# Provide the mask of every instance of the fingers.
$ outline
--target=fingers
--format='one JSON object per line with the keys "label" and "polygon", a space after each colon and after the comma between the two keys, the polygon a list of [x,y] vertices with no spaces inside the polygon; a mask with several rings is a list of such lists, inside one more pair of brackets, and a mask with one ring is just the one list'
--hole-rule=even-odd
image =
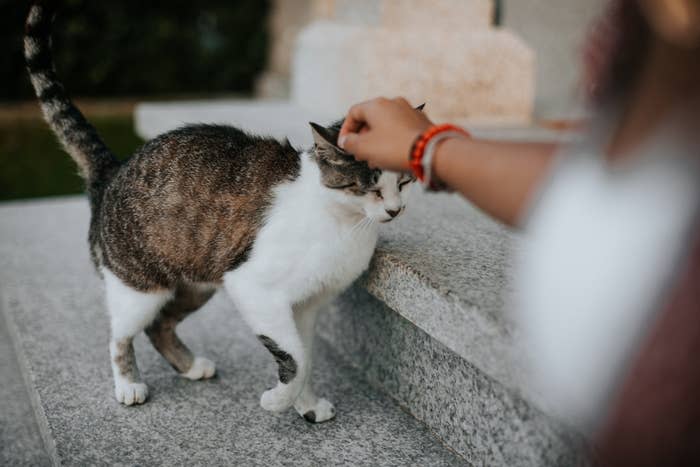
{"label": "fingers", "polygon": [[[371,118],[378,108],[391,102],[388,98],[379,97],[355,105],[351,107],[340,129],[338,143],[340,147],[352,153],[351,147],[346,147],[349,135],[360,133],[361,134],[367,132],[370,128],[370,122]],[[404,99],[398,98],[391,101],[402,100],[407,103]],[[351,144],[356,144],[356,137]]]}
{"label": "fingers", "polygon": [[363,146],[361,140],[363,135],[360,133],[348,133],[344,135],[340,134],[338,141],[338,145],[344,150],[354,155],[357,160],[363,160],[360,154],[359,148]]}
{"label": "fingers", "polygon": [[367,121],[367,108],[372,101],[366,101],[351,107],[340,129],[340,141],[342,137],[350,133],[358,133],[365,125]]}
{"label": "fingers", "polygon": [[351,106],[339,132],[338,145],[344,150],[354,155],[357,160],[365,161],[372,167],[380,167],[392,170],[405,170],[406,161],[404,155],[417,134],[421,133],[430,123],[426,116],[412,107],[407,100],[401,97],[390,99],[380,97]]}

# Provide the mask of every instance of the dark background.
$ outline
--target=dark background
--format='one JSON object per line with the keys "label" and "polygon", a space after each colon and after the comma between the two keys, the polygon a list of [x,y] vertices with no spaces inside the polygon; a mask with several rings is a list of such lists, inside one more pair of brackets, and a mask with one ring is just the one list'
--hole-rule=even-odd
{"label": "dark background", "polygon": [[[221,95],[246,95],[251,93],[257,75],[264,69],[268,42],[267,19],[270,2],[262,0],[162,1],[127,0],[111,1],[63,0],[54,25],[53,48],[59,77],[82,111],[94,125],[109,147],[120,157],[127,157],[144,142],[134,131],[133,112],[136,104],[145,100],[164,100],[196,97],[209,98]],[[81,193],[84,187],[74,163],[62,149],[41,117],[24,65],[23,52],[23,30],[29,2],[20,0],[0,0],[0,43],[3,47],[0,56],[0,201]]]}
{"label": "dark background", "polygon": [[[102,1],[63,0],[54,27],[54,53],[60,77],[72,95],[85,96],[141,96],[206,93],[247,93],[251,91],[256,76],[264,68],[267,42],[266,18],[270,2],[262,0],[157,1],[137,0]],[[4,45],[0,60],[0,101],[15,101],[34,97],[25,72],[22,52],[23,26],[29,3],[21,0],[0,0],[0,42]]]}

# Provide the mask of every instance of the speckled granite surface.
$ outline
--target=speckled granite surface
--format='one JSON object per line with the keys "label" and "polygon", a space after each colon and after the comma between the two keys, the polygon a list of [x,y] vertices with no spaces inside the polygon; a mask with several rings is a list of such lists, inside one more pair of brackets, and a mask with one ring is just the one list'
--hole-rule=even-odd
{"label": "speckled granite surface", "polygon": [[373,297],[362,286],[354,286],[331,306],[320,322],[319,333],[365,374],[370,382],[390,394],[409,411],[425,423],[450,446],[475,465],[532,466],[561,466],[578,465],[581,439],[556,423],[513,391],[509,390],[404,318]]}
{"label": "speckled granite surface", "polygon": [[360,282],[372,294],[419,328],[495,380],[540,406],[540,398],[526,383],[526,365],[516,330],[509,314],[511,267],[513,252],[518,248],[519,238],[514,232],[498,224],[456,195],[421,193],[420,187],[413,187],[414,193],[404,216],[382,228],[378,248],[368,274]]}
{"label": "speckled granite surface", "polygon": [[0,311],[0,466],[46,466],[51,465],[49,457],[45,450],[26,388],[3,314]]}
{"label": "speckled granite surface", "polygon": [[219,377],[207,382],[192,382],[178,377],[144,339],[136,340],[137,353],[145,379],[153,391],[149,403],[139,407],[123,408],[113,399],[107,347],[108,328],[100,284],[89,263],[86,244],[87,204],[82,197],[39,202],[0,205],[0,300],[0,306],[8,319],[40,409],[37,418],[45,436],[55,442],[47,448],[54,461],[70,465],[465,465],[465,461],[440,444],[427,429],[386,396],[367,384],[361,373],[344,363],[330,350],[321,353],[316,369],[318,391],[335,402],[338,414],[336,421],[316,426],[308,424],[291,411],[276,417],[258,408],[259,394],[274,380],[274,363],[241,321],[226,298],[220,295],[183,325],[183,337],[195,351],[211,357],[218,363]]}

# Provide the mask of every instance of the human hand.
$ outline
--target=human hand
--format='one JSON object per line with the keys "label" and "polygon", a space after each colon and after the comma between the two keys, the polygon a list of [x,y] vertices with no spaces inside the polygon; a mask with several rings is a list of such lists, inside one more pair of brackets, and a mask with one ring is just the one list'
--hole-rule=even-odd
{"label": "human hand", "polygon": [[356,159],[367,161],[370,166],[383,169],[397,171],[409,171],[409,153],[413,143],[419,135],[433,124],[422,111],[413,108],[404,98],[387,99],[383,98],[377,98],[356,105],[351,108],[340,130],[338,143],[341,148],[354,155]]}

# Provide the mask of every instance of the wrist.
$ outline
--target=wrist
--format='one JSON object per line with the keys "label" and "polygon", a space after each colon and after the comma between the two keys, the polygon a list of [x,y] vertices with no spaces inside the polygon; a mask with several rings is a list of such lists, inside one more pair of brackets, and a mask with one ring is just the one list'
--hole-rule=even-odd
{"label": "wrist", "polygon": [[438,147],[442,146],[447,142],[453,140],[469,139],[470,135],[466,130],[450,124],[445,124],[441,125],[436,125],[429,128],[416,138],[409,155],[409,163],[411,170],[417,178],[427,190],[439,191],[448,188],[436,176],[434,159],[436,155]]}
{"label": "wrist", "polygon": [[443,185],[450,185],[449,175],[450,173],[451,160],[453,155],[460,152],[460,148],[469,142],[467,139],[461,138],[449,138],[439,142],[436,148],[432,160],[432,175],[436,182]]}

